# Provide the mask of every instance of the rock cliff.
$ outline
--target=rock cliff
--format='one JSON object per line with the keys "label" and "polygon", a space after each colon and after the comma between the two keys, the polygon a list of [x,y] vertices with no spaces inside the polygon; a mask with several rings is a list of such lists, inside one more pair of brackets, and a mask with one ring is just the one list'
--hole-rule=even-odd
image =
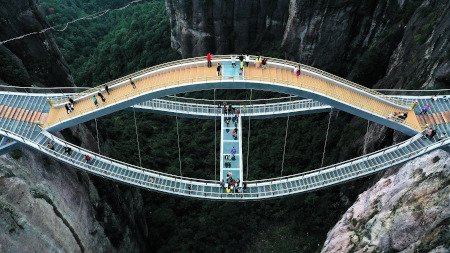
{"label": "rock cliff", "polygon": [[223,1],[219,0],[203,1],[195,0],[191,1],[177,0],[166,0],[166,7],[170,18],[171,30],[171,39],[172,47],[180,52],[183,57],[189,57],[201,55],[205,55],[208,51],[217,53],[236,52],[244,52],[257,46],[266,34],[273,35],[271,36],[281,38],[288,16],[289,0],[243,0]]}
{"label": "rock cliff", "polygon": [[450,3],[444,0],[432,0],[418,1],[413,0],[397,1],[378,0],[360,1],[334,1],[330,0],[310,1],[303,0],[279,1],[202,1],[198,0],[186,1],[166,0],[166,6],[171,19],[171,37],[172,47],[178,50],[183,57],[200,56],[209,51],[217,54],[226,53],[257,52],[262,40],[280,41],[286,58],[321,68],[370,87],[403,88],[441,86],[450,85],[449,51]]}
{"label": "rock cliff", "polygon": [[372,187],[360,195],[351,208],[344,214],[342,218],[329,233],[323,247],[322,252],[435,252],[449,252],[450,248],[450,154],[439,150],[423,156],[410,162],[400,168],[387,170],[383,177]]}
{"label": "rock cliff", "polygon": [[[140,250],[145,251],[145,243],[140,242],[147,229],[145,222],[140,221],[138,217],[142,217],[143,202],[139,190],[120,186],[113,182],[102,180],[90,175],[83,173],[63,164],[57,163],[26,148],[22,148],[11,155],[5,155],[0,158],[0,252],[113,252],[117,251],[128,252]],[[0,84],[5,85],[30,86],[74,86],[70,71],[50,32],[0,44]],[[0,42],[27,33],[38,31],[49,26],[44,15],[34,0],[24,0],[12,1],[0,0]],[[81,125],[64,131],[64,137],[81,146],[94,149],[88,140],[93,140],[89,125]]]}
{"label": "rock cliff", "polygon": [[[29,36],[19,40],[10,41],[0,45],[0,83],[6,83],[10,85],[23,86],[44,86],[51,87],[73,86],[73,80],[70,71],[57,46],[50,31],[42,34]],[[22,0],[16,1],[0,0],[0,42],[29,33],[41,31],[49,26],[44,14],[34,0]]]}
{"label": "rock cliff", "polygon": [[16,160],[8,156],[0,158],[0,252],[55,252],[59,251],[74,252],[110,252],[113,248],[96,218],[94,209],[91,203],[91,199],[98,198],[97,191],[88,178],[82,174],[53,162],[46,157],[36,155],[25,149],[24,155]]}

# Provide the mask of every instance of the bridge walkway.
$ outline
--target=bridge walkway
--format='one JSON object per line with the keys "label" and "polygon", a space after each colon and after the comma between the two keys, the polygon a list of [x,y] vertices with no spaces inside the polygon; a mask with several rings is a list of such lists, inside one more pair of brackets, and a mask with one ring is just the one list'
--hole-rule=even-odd
{"label": "bridge walkway", "polygon": [[[36,136],[36,134],[40,132],[38,125],[47,118],[50,105],[46,102],[47,98],[44,96],[39,96],[38,94],[26,95],[19,93],[4,93],[0,95],[0,128],[9,131],[13,132],[26,138],[32,138]],[[9,142],[4,144],[9,144]]]}
{"label": "bridge walkway", "polygon": [[243,165],[242,142],[242,127],[241,116],[230,114],[222,114],[221,119],[221,133],[220,166],[220,181],[224,183],[224,187],[228,187],[232,190],[238,186],[242,187],[243,177]]}
{"label": "bridge walkway", "polygon": [[[72,119],[78,116],[88,114],[95,110],[100,109],[129,100],[130,98],[137,97],[145,93],[177,86],[183,84],[188,84],[198,82],[208,82],[215,81],[220,82],[221,78],[217,76],[215,67],[208,68],[202,64],[197,64],[192,66],[188,65],[173,70],[169,70],[165,72],[159,72],[142,79],[138,79],[134,80],[136,87],[135,89],[129,84],[118,85],[117,87],[111,87],[111,95],[105,95],[107,101],[102,103],[101,99],[97,98],[99,104],[98,107],[94,106],[92,99],[92,94],[79,98],[75,103],[75,111],[69,114],[67,114],[63,106],[56,106],[51,109],[48,117],[44,125],[44,129],[66,120]],[[407,112],[408,110],[395,105],[363,90],[359,90],[342,85],[333,84],[329,81],[304,74],[297,78],[290,70],[273,65],[267,69],[262,69],[252,66],[245,69],[245,81],[263,82],[267,82],[284,85],[305,90],[316,93],[334,100],[347,104],[383,118],[386,118],[390,113],[400,111]],[[404,123],[415,130],[420,131],[421,127],[415,117],[408,117]]]}

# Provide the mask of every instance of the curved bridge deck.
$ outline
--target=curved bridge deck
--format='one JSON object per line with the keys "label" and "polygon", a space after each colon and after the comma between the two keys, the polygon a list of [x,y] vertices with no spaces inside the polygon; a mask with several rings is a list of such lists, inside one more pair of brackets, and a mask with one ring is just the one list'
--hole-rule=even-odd
{"label": "curved bridge deck", "polygon": [[[311,98],[339,109],[388,126],[411,135],[421,130],[421,126],[415,117],[409,117],[403,122],[392,123],[385,118],[392,112],[408,112],[410,107],[398,103],[394,100],[364,87],[348,82],[344,83],[339,79],[329,74],[325,74],[306,69],[302,70],[302,75],[298,78],[292,73],[292,69],[296,64],[283,62],[279,63],[275,62],[270,64],[268,69],[264,69],[252,67],[245,68],[245,80],[225,80],[217,76],[215,68],[206,68],[206,62],[194,59],[187,59],[176,65],[151,69],[146,72],[132,75],[136,86],[135,90],[130,83],[128,78],[124,80],[120,79],[110,85],[111,95],[105,95],[107,100],[104,104],[99,98],[99,107],[93,105],[92,96],[104,88],[101,87],[88,91],[75,98],[75,112],[67,114],[63,106],[64,101],[53,101],[54,105],[44,126],[50,130],[56,130],[67,127],[119,110],[124,109],[132,105],[162,96],[180,92],[216,88],[251,88],[278,91]],[[215,62],[222,62],[221,58]]]}

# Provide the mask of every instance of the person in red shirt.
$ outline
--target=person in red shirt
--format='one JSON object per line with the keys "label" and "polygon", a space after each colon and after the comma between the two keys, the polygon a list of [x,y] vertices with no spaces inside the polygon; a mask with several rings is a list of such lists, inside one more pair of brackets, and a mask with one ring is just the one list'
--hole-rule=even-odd
{"label": "person in red shirt", "polygon": [[85,157],[86,163],[90,164],[91,162],[91,157],[90,156],[86,154]]}
{"label": "person in red shirt", "polygon": [[211,67],[212,67],[212,61],[211,63],[212,55],[209,53],[207,53],[207,64],[208,68]]}

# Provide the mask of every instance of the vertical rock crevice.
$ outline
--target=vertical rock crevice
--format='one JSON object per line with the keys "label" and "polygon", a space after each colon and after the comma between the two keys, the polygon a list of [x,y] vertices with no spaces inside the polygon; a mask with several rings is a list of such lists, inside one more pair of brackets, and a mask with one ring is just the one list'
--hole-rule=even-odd
{"label": "vertical rock crevice", "polygon": [[69,222],[64,216],[58,209],[51,198],[47,195],[41,192],[37,191],[32,191],[32,196],[37,199],[42,199],[51,206],[55,214],[63,223],[71,233],[73,236],[79,247],[81,252],[85,252],[85,249],[81,240],[79,236]]}

